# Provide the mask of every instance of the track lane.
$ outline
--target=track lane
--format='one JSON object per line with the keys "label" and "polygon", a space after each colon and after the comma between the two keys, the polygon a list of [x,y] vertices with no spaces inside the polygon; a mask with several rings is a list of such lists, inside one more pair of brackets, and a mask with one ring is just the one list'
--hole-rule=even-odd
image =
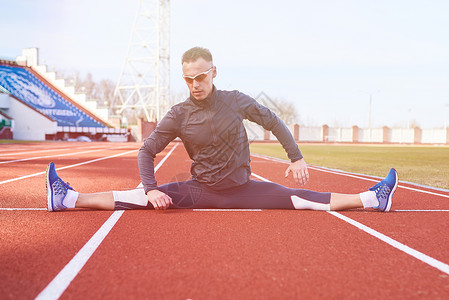
{"label": "track lane", "polygon": [[[230,211],[195,212],[191,210],[169,210],[164,212],[154,211],[131,211],[127,212],[66,291],[62,298],[81,296],[122,298],[127,297],[160,299],[215,298],[256,298],[260,299],[309,297],[356,298],[366,297],[375,298],[399,297],[410,298],[427,296],[437,298],[446,295],[448,282],[439,271],[376,239],[324,212],[266,210],[258,212]],[[157,175],[160,184],[173,180],[184,180],[191,162],[179,147]],[[283,183],[282,176],[285,166],[254,162],[254,171]],[[376,212],[355,211],[372,217],[390,215]],[[100,274],[105,285],[91,285]],[[327,183],[321,182],[316,185],[323,188]]]}
{"label": "track lane", "polygon": [[[194,212],[190,210],[171,210],[166,212],[144,211],[129,211],[124,215],[61,298],[103,297],[118,298],[138,296],[157,299],[216,298],[217,294],[225,298],[292,298],[309,297],[356,298],[366,297],[375,298],[397,297],[412,298],[444,298],[448,293],[448,279],[434,269],[372,238],[368,238],[359,230],[323,212],[300,211],[222,212]],[[29,244],[34,255],[27,260],[25,250],[18,255],[21,261],[13,263],[8,261],[7,270],[19,274],[14,279],[0,278],[7,284],[12,284],[17,289],[1,290],[3,295],[33,295],[30,291],[43,283],[42,277],[66,264],[60,261],[69,257],[64,251],[67,246],[67,235],[77,247],[82,235],[84,243],[93,231],[99,227],[90,222],[108,218],[111,212],[85,211],[73,211],[53,214],[42,212],[13,212],[17,217],[7,241],[17,249],[24,243]],[[169,159],[157,175],[159,183],[185,178],[188,173],[190,161],[181,147],[175,151],[176,159]],[[391,226],[390,221],[397,213],[386,214],[356,210],[343,213],[364,217],[380,226],[384,223],[390,231],[413,240],[415,237],[407,235],[407,224],[402,223],[404,232],[400,232],[395,224]],[[283,173],[287,166],[259,162],[253,159],[253,171],[284,184]],[[93,168],[85,167],[63,170],[69,178],[81,178],[73,171],[90,170],[82,175],[92,182]],[[107,173],[101,173],[94,182],[102,186],[112,185]],[[27,222],[35,226],[18,231],[16,226],[25,220],[21,213],[31,214]],[[309,185],[325,189],[332,180],[321,182],[323,178],[314,172],[313,178],[320,178],[320,182]],[[56,262],[41,257],[47,250],[56,251]],[[116,157],[105,169],[116,168],[115,164],[127,163]],[[40,222],[47,222],[47,234],[39,234]],[[119,177],[135,176],[130,170],[112,181],[115,186]],[[353,188],[347,183],[335,183],[343,190]],[[0,213],[0,219],[11,219],[10,215]],[[86,187],[76,179],[78,189]],[[36,227],[37,214],[43,216]],[[61,227],[67,234],[61,236]],[[57,246],[50,243],[56,238]],[[47,262],[47,266],[42,267],[41,262]],[[42,253],[35,254],[38,247]],[[420,219],[421,213],[417,213],[416,218]],[[55,220],[47,218],[54,215]],[[1,253],[7,252],[1,247]]]}
{"label": "track lane", "polygon": [[[448,268],[449,260],[449,251],[447,247],[449,243],[449,239],[445,233],[441,228],[446,228],[449,224],[448,211],[410,212],[406,211],[400,212],[381,213],[376,211],[372,212],[363,210],[354,210],[336,213],[336,215],[340,214],[344,217],[348,217],[380,232],[412,248],[412,256],[415,249],[430,257],[429,259],[423,258],[424,261],[429,261],[435,267],[439,269],[444,273],[439,276],[446,279],[446,285],[442,285],[442,290],[449,294]],[[409,205],[415,205],[418,201],[421,208],[427,207],[448,208],[447,195],[447,191],[439,189],[436,191],[429,188],[418,187],[408,183],[405,184],[401,183],[395,194],[393,205],[394,209],[398,204],[402,206]],[[339,181],[337,176],[333,181],[339,183],[336,185],[329,180],[322,181],[327,176],[320,176],[320,183],[316,184],[320,189],[324,185],[329,184],[330,188],[321,191],[328,191],[335,187],[338,191],[338,185],[348,181],[348,177],[357,180],[361,179],[370,182],[370,186],[374,184],[372,176],[353,176],[344,172],[329,172],[320,168],[311,168],[310,172],[323,172],[327,174],[331,173],[346,179]],[[279,172],[288,165],[284,162],[282,166],[278,165],[276,170]],[[437,259],[437,262],[433,262],[432,259]],[[359,185],[358,181],[353,184]],[[294,187],[293,182],[290,187]],[[279,176],[276,179],[281,180]]]}
{"label": "track lane", "polygon": [[[25,174],[38,172],[43,170],[35,171],[35,170],[41,167],[42,163],[46,163],[63,158],[72,159],[87,157],[97,158],[103,156],[102,151],[127,150],[133,149],[136,150],[140,148],[137,144],[131,145],[103,144],[105,145],[93,146],[88,144],[83,147],[72,147],[64,149],[55,149],[60,152],[47,151],[44,153],[30,153],[22,155],[10,156],[6,159],[3,159],[0,163],[0,168],[2,171],[0,174],[0,184],[4,181],[11,178],[23,176]],[[35,172],[28,172],[33,171]]]}
{"label": "track lane", "polygon": [[111,212],[99,211],[77,211],[57,213],[49,213],[45,211],[0,211],[0,263],[1,267],[0,278],[0,293],[3,299],[33,299],[60,270],[79,250],[83,245],[108,218]]}
{"label": "track lane", "polygon": [[[410,184],[400,183],[395,195],[392,207],[392,211],[388,213],[383,213],[375,211],[354,210],[340,213],[374,229],[410,247],[441,261],[446,264],[449,264],[449,238],[441,228],[446,228],[449,224],[449,212],[445,211],[395,212],[396,209],[404,210],[413,209],[431,209],[439,210],[449,209],[449,199],[446,197],[449,193],[439,190],[434,193],[429,193],[432,190],[428,188],[417,187]],[[355,183],[347,189],[355,193],[362,191],[358,186],[369,188],[374,184],[372,177],[366,176],[355,176],[349,177],[344,173],[322,171],[321,168],[314,168],[310,170],[311,176],[311,184],[306,187],[311,189],[315,188],[320,191],[330,191],[345,192],[340,186],[348,186],[344,182],[352,179]],[[287,165],[284,160],[284,163],[273,167],[278,172],[282,171]],[[252,164],[257,166],[259,159],[263,159],[261,163],[263,166],[265,158],[255,158]],[[288,185],[294,188],[295,184],[290,179]],[[319,183],[314,182],[313,177],[321,179]],[[277,180],[283,180],[278,176]],[[338,180],[339,176],[343,180]],[[325,188],[326,184],[330,187]],[[415,191],[418,189],[423,191]]]}
{"label": "track lane", "polygon": [[[395,195],[391,212],[387,213],[373,212],[367,213],[362,210],[354,210],[340,213],[372,228],[412,248],[441,261],[446,264],[449,264],[449,250],[447,246],[449,243],[449,238],[441,228],[446,228],[449,224],[448,212],[449,206],[449,202],[447,196],[449,193],[439,190],[433,192],[430,188],[419,187],[408,184],[400,183]],[[364,186],[369,189],[374,183],[372,177],[366,176],[353,176],[349,177],[344,173],[322,171],[321,168],[313,168],[311,171],[311,186],[306,187],[312,189],[316,188],[322,191],[328,191],[334,189],[339,192],[345,192],[341,187],[343,182],[348,180],[348,178],[353,178],[354,182],[353,186]],[[445,210],[447,211],[429,211],[411,212],[407,211],[395,212],[395,210],[426,209]],[[257,165],[258,159],[262,160],[261,164],[263,165],[267,159],[259,157],[252,161]],[[285,160],[282,165],[276,166],[278,172],[287,166]],[[356,193],[362,191],[352,186],[347,188],[352,192]],[[313,180],[314,176],[319,176],[320,182],[316,184]],[[289,186],[294,187],[294,183],[290,180]],[[337,177],[327,179],[329,174]],[[339,177],[343,179],[340,181],[334,179]],[[329,185],[328,189],[324,188],[325,185]],[[279,176],[277,180],[281,180]]]}
{"label": "track lane", "polygon": [[[368,189],[383,178],[379,178],[362,174],[358,174],[312,166],[310,166],[308,171],[318,171],[310,173],[317,176],[315,181],[313,176],[305,188],[320,191],[333,191],[341,193],[357,193]],[[425,209],[430,207],[432,209],[449,209],[449,191],[441,189],[434,189],[430,187],[426,187],[400,181],[398,189],[395,194],[394,209],[402,210],[409,209]],[[268,164],[271,162],[277,162],[285,168],[288,166],[288,162],[284,160],[258,155],[253,155],[252,162],[259,164]],[[295,182],[290,178],[285,181],[287,185],[295,186]],[[333,180],[333,178],[340,178],[340,180]],[[398,170],[400,180],[400,171]]]}
{"label": "track lane", "polygon": [[[120,146],[120,148],[112,150],[108,148],[101,151],[78,154],[71,157],[67,156],[49,158],[34,160],[31,162],[23,162],[13,163],[8,166],[8,171],[3,173],[0,177],[0,186],[5,193],[0,199],[0,207],[40,207],[42,197],[45,192],[43,185],[45,182],[45,171],[47,166],[50,161],[54,161],[58,172],[64,180],[84,184],[91,190],[98,191],[109,190],[108,185],[100,185],[96,184],[96,178],[89,175],[92,174],[88,166],[83,168],[85,175],[80,177],[72,177],[70,170],[63,170],[68,167],[74,167],[81,162],[84,164],[91,163],[96,169],[96,176],[110,176],[112,180],[117,179],[116,184],[122,183],[122,188],[126,188],[130,186],[136,186],[130,184],[139,180],[139,176],[133,172],[129,172],[122,166],[131,166],[137,169],[137,162],[135,158],[137,154],[137,149],[136,145],[129,145],[126,147]],[[123,156],[123,164],[115,167],[109,168],[109,159],[113,159],[116,156]],[[34,187],[40,187],[35,190],[28,188],[24,191],[24,187]]]}
{"label": "track lane", "polygon": [[76,149],[99,148],[103,148],[107,145],[111,145],[111,143],[96,142],[91,144],[92,143],[82,143],[78,142],[62,143],[55,143],[47,142],[45,143],[16,144],[2,144],[0,150],[0,159],[3,159],[4,157],[19,156],[26,156],[32,154],[37,154],[57,152],[61,152],[67,150]]}
{"label": "track lane", "polygon": [[[104,147],[83,147],[85,148],[80,147],[67,149],[54,149],[59,152],[56,155],[53,151],[45,151],[45,153],[39,153],[40,155],[34,155],[30,156],[29,153],[23,156],[13,155],[7,156],[5,160],[0,159],[0,166],[8,164],[34,160],[50,159],[54,159],[57,157],[71,156],[75,156],[79,155],[93,152],[104,151],[105,149],[110,150],[121,149],[125,146],[117,146],[115,147],[106,148]],[[60,153],[66,150],[66,153]],[[53,152],[51,155],[49,152]],[[76,149],[77,151],[73,151]]]}
{"label": "track lane", "polygon": [[[4,298],[14,299],[35,297],[70,260],[109,217],[111,212],[99,211],[74,210],[70,211],[51,213],[44,211],[0,211],[0,264],[2,268],[0,275],[0,293]],[[75,187],[78,191],[88,192],[103,191],[111,189],[123,189],[135,186],[140,181],[137,168],[136,153],[132,156],[123,156],[61,171],[64,180],[74,179]],[[2,186],[1,204],[7,200],[16,199],[13,204],[27,204],[31,207],[46,207],[45,198],[45,182],[44,175],[11,183],[12,188],[4,190]],[[56,165],[63,167],[75,162],[83,162],[86,158],[62,160]],[[25,197],[24,186],[28,189],[30,194],[37,191],[29,201],[23,201],[15,197]],[[47,162],[41,164],[44,171]],[[155,163],[160,162],[158,156]]]}
{"label": "track lane", "polygon": [[[90,258],[112,229],[123,214],[124,210],[114,211],[110,217],[71,260],[45,288],[35,299],[58,299],[70,284],[71,282],[78,274]],[[159,163],[155,166],[154,170],[155,174],[162,165],[176,148],[179,144],[175,144],[172,148]]]}

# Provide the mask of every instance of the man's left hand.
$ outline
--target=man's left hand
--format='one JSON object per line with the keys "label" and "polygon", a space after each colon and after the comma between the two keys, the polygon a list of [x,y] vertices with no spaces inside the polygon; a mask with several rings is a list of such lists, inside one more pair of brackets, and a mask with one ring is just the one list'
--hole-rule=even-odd
{"label": "man's left hand", "polygon": [[304,185],[308,182],[309,178],[309,175],[307,165],[303,158],[299,160],[294,162],[290,164],[285,173],[285,177],[287,177],[291,171],[293,175],[293,177],[298,185],[300,184]]}

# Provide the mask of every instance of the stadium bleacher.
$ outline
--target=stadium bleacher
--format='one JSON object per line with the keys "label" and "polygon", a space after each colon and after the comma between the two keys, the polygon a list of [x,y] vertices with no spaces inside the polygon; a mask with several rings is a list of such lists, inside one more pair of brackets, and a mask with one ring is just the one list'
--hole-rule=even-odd
{"label": "stadium bleacher", "polygon": [[130,134],[127,128],[115,128],[108,123],[104,116],[100,117],[97,111],[93,111],[77,98],[70,95],[59,86],[33,68],[40,66],[30,66],[26,64],[20,64],[14,61],[0,59],[0,113],[4,113],[4,119],[10,119],[16,126],[2,126],[11,132],[2,136],[14,136],[14,139],[49,140],[55,140],[76,138],[86,136],[94,140],[105,140],[110,138],[122,140]]}
{"label": "stadium bleacher", "polygon": [[42,79],[38,77],[25,67],[15,66],[0,65],[0,86],[17,99],[45,115],[56,121],[58,126],[94,127],[109,127],[105,123],[94,117],[66,99],[48,86],[45,83]]}

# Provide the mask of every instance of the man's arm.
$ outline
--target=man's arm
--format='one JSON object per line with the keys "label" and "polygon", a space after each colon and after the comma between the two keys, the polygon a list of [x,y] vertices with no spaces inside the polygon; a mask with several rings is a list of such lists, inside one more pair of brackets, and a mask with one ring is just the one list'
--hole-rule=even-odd
{"label": "man's arm", "polygon": [[304,185],[308,182],[309,178],[308,168],[306,163],[304,159],[303,158],[299,160],[291,163],[289,167],[287,169],[285,173],[285,177],[288,177],[289,173],[291,172],[296,183]]}
{"label": "man's arm", "polygon": [[273,112],[250,97],[241,93],[237,95],[237,99],[239,106],[243,111],[244,118],[245,118],[260,125],[265,129],[270,131],[274,134],[285,150],[288,156],[291,161],[291,165],[287,169],[285,174],[286,176],[291,172],[297,184],[306,184],[309,179],[307,165],[290,131],[282,120],[279,119]]}
{"label": "man's arm", "polygon": [[161,209],[166,209],[172,204],[173,204],[172,200],[169,196],[162,192],[156,189],[155,190],[151,190],[146,194],[148,200],[153,206],[156,210]]}
{"label": "man's arm", "polygon": [[149,138],[146,139],[138,154],[138,161],[139,171],[146,196],[147,195],[149,202],[153,205],[155,209],[166,209],[172,202],[169,196],[157,190],[157,183],[154,172],[154,157],[159,153],[178,135],[176,123],[174,116],[174,113],[171,109],[167,114],[160,122]]}

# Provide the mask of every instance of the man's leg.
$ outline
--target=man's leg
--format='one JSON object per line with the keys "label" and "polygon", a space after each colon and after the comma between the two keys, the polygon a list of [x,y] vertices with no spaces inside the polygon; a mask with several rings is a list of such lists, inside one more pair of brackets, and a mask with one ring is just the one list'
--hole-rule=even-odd
{"label": "man's leg", "polygon": [[[122,209],[135,209],[150,208],[148,202],[141,189],[135,189],[137,190],[94,193],[82,194],[80,192],[75,208],[86,208],[107,210]],[[333,211],[360,208],[364,207],[361,200],[360,194],[347,194],[331,193],[330,196],[329,209]],[[187,208],[197,206],[193,204],[197,201],[191,199],[191,193],[185,193],[184,199],[185,203],[176,202],[178,208],[184,207]],[[315,206],[315,210],[327,210],[325,207]],[[301,209],[304,209],[314,208],[308,204]],[[139,196],[138,194],[143,194]]]}
{"label": "man's leg", "polygon": [[137,189],[133,190],[95,193],[79,193],[75,191],[57,175],[54,163],[50,163],[47,169],[46,176],[47,200],[47,205],[48,211],[57,211],[64,210],[68,208],[84,208],[105,210],[126,209],[147,208],[148,201],[144,193],[143,189]]}
{"label": "man's leg", "polygon": [[[365,207],[373,207],[383,211],[389,211],[393,195],[398,183],[396,170],[391,169],[387,177],[373,187],[369,191],[358,194],[321,193],[307,190],[288,188],[278,184],[266,182],[251,181],[240,187],[226,191],[213,191],[194,181],[172,183],[161,186],[157,189],[167,194],[173,199],[175,208],[254,208],[277,209],[302,209],[325,210],[340,210]],[[154,209],[148,201],[143,189],[85,194],[76,193],[70,186],[57,176],[54,164],[50,163],[47,169],[46,179],[47,195],[47,205],[49,211],[63,210],[67,208],[85,208],[111,210],[116,209]]]}
{"label": "man's leg", "polygon": [[[71,208],[82,208],[106,210],[131,209],[154,209],[144,192],[144,188],[138,188],[130,190],[104,192],[96,193],[77,193],[69,184],[65,182],[57,175],[54,163],[49,163],[46,174],[47,204],[48,211],[59,211]],[[157,188],[161,191],[169,195],[173,200],[174,203],[173,208],[189,208],[193,207],[197,204],[201,206],[210,206],[214,203],[220,203],[220,201],[215,201],[214,195],[209,193],[209,196],[202,192],[201,185],[193,181],[175,182],[163,185]],[[198,203],[203,195],[204,203]]]}
{"label": "man's leg", "polygon": [[340,210],[363,207],[366,208],[375,208],[381,211],[389,211],[391,207],[393,195],[398,185],[398,178],[396,170],[393,167],[389,172],[385,179],[381,181],[368,190],[368,191],[353,195],[337,194],[332,194],[331,199],[331,210]]}
{"label": "man's leg", "polygon": [[393,195],[398,185],[398,178],[396,170],[393,167],[389,172],[385,179],[381,181],[367,191],[357,194],[345,194],[331,193],[329,204],[329,209],[325,206],[314,204],[314,197],[306,199],[302,199],[296,196],[292,196],[292,200],[295,204],[295,208],[300,209],[332,210],[342,210],[358,208],[374,208],[383,211],[389,211],[391,207]]}
{"label": "man's leg", "polygon": [[328,211],[345,210],[349,209],[374,207],[378,205],[378,201],[375,192],[371,191],[359,194],[322,193],[309,190],[289,188],[275,183],[268,182],[250,181],[245,187],[228,196],[228,199],[225,204],[230,207],[239,208],[291,209],[304,210],[321,210]]}
{"label": "man's leg", "polygon": [[113,192],[102,192],[98,193],[79,193],[78,198],[75,203],[75,208],[85,208],[105,210],[114,210],[115,206],[114,195],[113,197]]}
{"label": "man's leg", "polygon": [[138,209],[152,209],[151,203],[149,204],[145,194],[144,195],[143,189],[133,189],[135,190],[102,192],[96,193],[77,193],[71,190],[68,190],[66,196],[62,199],[58,208],[54,207],[51,211],[59,210],[63,210],[67,208],[82,208],[104,210]]}
{"label": "man's leg", "polygon": [[309,190],[289,188],[273,182],[265,182],[250,180],[248,183],[224,194],[228,197],[225,204],[228,208],[238,208],[281,209],[316,210],[330,210],[330,205],[332,194],[330,193],[322,193]]}
{"label": "man's leg", "polygon": [[365,192],[358,194],[322,193],[308,190],[288,188],[278,184],[269,182],[261,182],[252,180],[243,186],[236,189],[230,192],[222,192],[221,195],[227,198],[223,204],[224,208],[235,208],[296,209],[327,210],[342,210],[358,208],[375,208],[384,211],[389,211],[391,206],[393,196],[398,184],[397,172],[392,168],[386,178]]}
{"label": "man's leg", "polygon": [[330,210],[334,211],[341,210],[360,208],[364,207],[360,197],[360,194],[347,194],[331,193],[330,206]]}

